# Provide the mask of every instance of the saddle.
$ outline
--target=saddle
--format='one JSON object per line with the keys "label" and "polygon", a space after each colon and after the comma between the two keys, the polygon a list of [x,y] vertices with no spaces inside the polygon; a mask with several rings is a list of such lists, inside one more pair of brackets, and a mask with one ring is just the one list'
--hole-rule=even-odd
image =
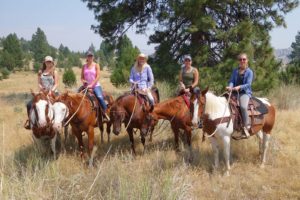
{"label": "saddle", "polygon": [[[262,101],[255,97],[251,97],[249,101],[248,108],[248,114],[251,120],[250,134],[252,135],[254,134],[253,127],[257,125],[261,125],[263,122],[263,116],[268,113],[268,110],[266,106]],[[242,118],[239,102],[236,96],[231,96],[231,97],[229,101],[229,105],[231,114],[231,118],[233,121],[233,126],[234,130],[239,131],[241,131],[244,125]],[[228,99],[229,95],[225,94],[224,96]]]}

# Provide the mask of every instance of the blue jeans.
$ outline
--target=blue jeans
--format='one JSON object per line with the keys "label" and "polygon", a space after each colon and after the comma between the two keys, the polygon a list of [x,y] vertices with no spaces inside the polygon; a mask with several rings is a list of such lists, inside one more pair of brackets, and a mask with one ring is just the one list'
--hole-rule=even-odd
{"label": "blue jeans", "polygon": [[244,125],[245,127],[250,126],[250,120],[247,112],[249,100],[250,100],[250,96],[246,94],[243,94],[239,96],[240,107],[243,120]]}
{"label": "blue jeans", "polygon": [[107,108],[107,106],[104,100],[104,98],[101,86],[96,86],[93,90],[95,94],[95,95],[97,98],[103,110],[103,112],[106,112]]}

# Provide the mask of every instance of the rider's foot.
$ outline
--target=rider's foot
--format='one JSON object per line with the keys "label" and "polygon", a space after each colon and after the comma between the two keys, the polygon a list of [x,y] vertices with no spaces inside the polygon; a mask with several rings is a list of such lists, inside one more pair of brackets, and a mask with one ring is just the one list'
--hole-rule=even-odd
{"label": "rider's foot", "polygon": [[27,120],[24,125],[24,128],[28,130],[32,129],[30,127],[30,125],[29,120]]}
{"label": "rider's foot", "polygon": [[244,137],[248,138],[249,136],[250,138],[250,134],[247,127],[243,127]]}

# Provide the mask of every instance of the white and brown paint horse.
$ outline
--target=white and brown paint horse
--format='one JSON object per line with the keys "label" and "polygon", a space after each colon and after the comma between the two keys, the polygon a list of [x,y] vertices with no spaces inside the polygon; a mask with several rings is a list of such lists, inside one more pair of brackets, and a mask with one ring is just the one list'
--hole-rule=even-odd
{"label": "white and brown paint horse", "polygon": [[58,132],[54,130],[52,126],[53,122],[53,117],[54,117],[52,108],[53,96],[49,95],[48,96],[48,91],[42,91],[36,94],[32,92],[33,99],[32,102],[32,107],[29,114],[29,121],[30,127],[33,133],[33,138],[38,147],[41,145],[39,140],[41,140],[50,139],[51,149],[54,155],[54,159],[56,159],[56,143]]}
{"label": "white and brown paint horse", "polygon": [[[232,119],[229,123],[220,121],[216,124],[216,119],[230,116],[230,109],[226,97],[219,97],[210,92],[208,92],[208,88],[201,92],[198,97],[198,101],[194,101],[194,106],[193,123],[195,123],[199,120],[199,116],[203,118],[203,132],[208,134],[214,153],[214,164],[217,169],[219,166],[219,146],[217,141],[217,137],[221,138],[223,142],[224,146],[224,153],[226,168],[226,174],[229,175],[230,165],[230,148],[231,136],[234,131]],[[259,139],[259,151],[261,158],[261,167],[264,167],[266,160],[266,155],[269,144],[270,137],[271,133],[275,120],[275,110],[274,106],[269,103],[267,99],[263,98],[259,98],[266,106],[269,112],[263,116],[263,120],[262,124],[253,127],[253,131],[251,135],[256,135]]]}

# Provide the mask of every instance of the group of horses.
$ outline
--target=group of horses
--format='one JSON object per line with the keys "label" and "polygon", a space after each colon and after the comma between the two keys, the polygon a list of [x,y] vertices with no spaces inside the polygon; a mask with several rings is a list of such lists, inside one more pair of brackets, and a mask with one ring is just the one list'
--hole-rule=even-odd
{"label": "group of horses", "polygon": [[[103,124],[107,123],[108,142],[110,138],[111,125],[113,127],[113,133],[117,136],[121,131],[123,123],[130,139],[133,154],[136,154],[134,143],[134,129],[140,130],[141,141],[145,149],[146,136],[150,134],[150,142],[152,139],[152,134],[159,119],[169,120],[174,135],[175,143],[175,149],[179,152],[179,140],[180,130],[183,130],[190,152],[190,159],[192,159],[192,147],[191,142],[192,130],[197,127],[201,120],[203,124],[203,132],[204,136],[209,138],[214,152],[214,165],[217,169],[219,165],[219,146],[216,138],[221,138],[224,145],[224,153],[226,168],[226,173],[229,173],[230,167],[230,146],[231,136],[235,130],[232,119],[227,122],[223,121],[224,118],[228,118],[231,114],[228,101],[224,96],[219,97],[208,91],[208,88],[202,91],[198,90],[192,93],[189,97],[185,94],[180,95],[161,102],[158,91],[155,87],[152,91],[155,101],[154,107],[148,102],[146,97],[138,93],[137,91],[123,94],[115,100],[108,94],[104,95],[108,104],[108,109],[110,120],[104,121],[101,113],[101,109],[93,104],[87,94],[87,89],[80,93],[76,93],[66,92],[58,96],[47,95],[47,92],[41,92],[37,94],[32,93],[33,97],[33,105],[30,114],[30,125],[35,139],[47,138],[51,139],[51,148],[55,159],[56,157],[55,142],[62,129],[70,123],[72,132],[77,139],[81,156],[84,152],[83,131],[88,135],[88,145],[89,165],[93,166],[93,160],[96,150],[94,134],[94,128],[99,127],[101,134],[101,142],[103,142]],[[253,128],[250,135],[257,135],[259,139],[259,151],[263,167],[266,161],[266,153],[271,133],[275,120],[275,108],[265,99],[261,99],[267,108],[268,112],[261,116],[261,122]]]}

